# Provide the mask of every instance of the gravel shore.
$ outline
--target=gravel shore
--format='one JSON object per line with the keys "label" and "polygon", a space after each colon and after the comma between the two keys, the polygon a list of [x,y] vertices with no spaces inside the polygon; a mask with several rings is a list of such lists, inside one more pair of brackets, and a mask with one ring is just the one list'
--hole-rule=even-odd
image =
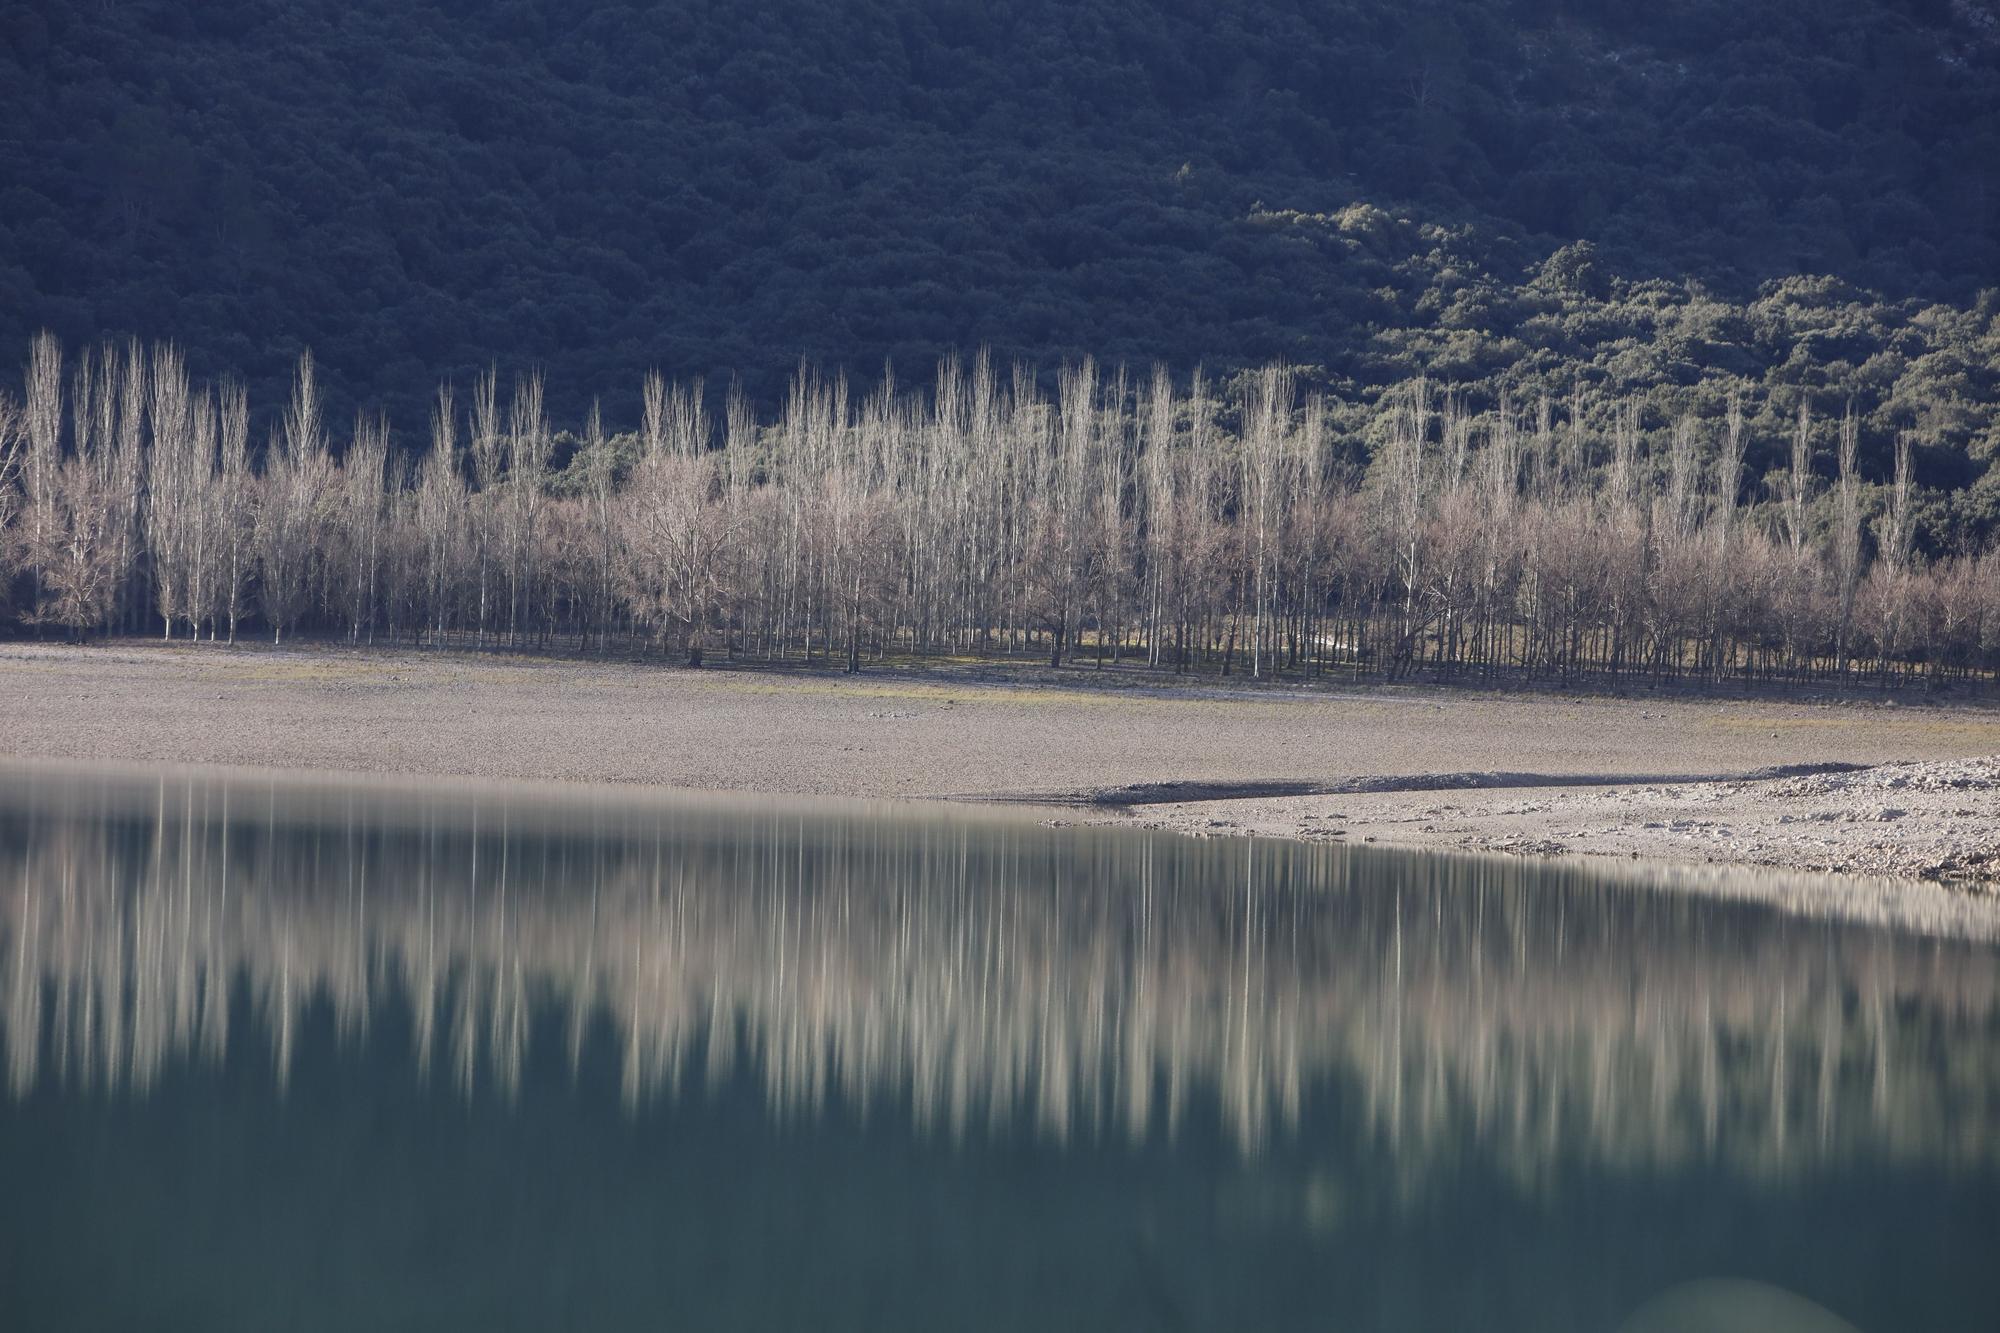
{"label": "gravel shore", "polygon": [[1061,819],[1137,823],[1201,834],[1247,833],[1530,854],[1592,854],[1690,864],[1751,865],[1987,884],[2000,877],[2000,710],[1989,706],[1503,695],[1410,687],[1338,693],[1279,687],[1190,686],[1119,672],[975,666],[837,676],[791,670],[681,670],[642,663],[392,651],[123,643],[85,647],[0,645],[0,757],[238,765],[347,772],[621,784],[798,795],[1030,801],[1068,806]]}
{"label": "gravel shore", "polygon": [[1576,853],[1688,864],[1740,865],[1941,882],[1983,893],[2000,887],[2000,755],[1981,758],[1881,764],[1852,770],[1777,777],[1581,786],[1505,785],[1497,789],[1372,790],[1300,797],[1176,803],[1134,808],[1133,817],[1145,825],[1196,834],[1252,834],[1552,856]]}

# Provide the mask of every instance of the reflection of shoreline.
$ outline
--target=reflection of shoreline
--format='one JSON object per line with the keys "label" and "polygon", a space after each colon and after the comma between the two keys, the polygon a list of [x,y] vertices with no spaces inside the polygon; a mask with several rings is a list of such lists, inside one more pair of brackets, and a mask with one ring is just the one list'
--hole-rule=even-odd
{"label": "reflection of shoreline", "polygon": [[[1528,1175],[1572,1154],[1634,1167],[1716,1159],[1759,1173],[1852,1156],[1989,1164],[2000,1057],[2000,966],[1986,947],[1913,940],[1710,899],[1621,890],[1574,871],[1507,862],[1404,860],[1327,847],[1128,838],[996,824],[799,816],[760,807],[732,820],[722,805],[527,820],[475,803],[409,804],[380,822],[342,791],[302,819],[313,794],[201,781],[79,791],[75,809],[121,811],[107,819],[64,816],[54,800],[0,817],[0,983],[10,1076],[17,1096],[43,1081],[144,1090],[169,1062],[221,1053],[236,1026],[269,1032],[281,1081],[303,1010],[330,1002],[341,1030],[359,1035],[392,994],[408,996],[420,1058],[468,1090],[518,1078],[533,1009],[559,1007],[574,1046],[601,1013],[618,1033],[627,1100],[637,1106],[718,1071],[689,1068],[695,1053],[745,1049],[775,1111],[901,1100],[924,1122],[955,1134],[1030,1116],[1046,1136],[1167,1133],[1191,1104],[1214,1106],[1246,1150],[1297,1123],[1312,1096],[1333,1088],[1353,1094],[1382,1147],[1422,1157],[1470,1145]],[[230,1011],[246,985],[255,1016]]]}
{"label": "reflection of shoreline", "polygon": [[[1116,827],[1130,837],[1161,830],[1157,822],[1120,813],[1081,817],[1074,802],[1052,805],[951,796],[894,797],[808,796],[672,788],[620,782],[526,781],[470,777],[424,777],[245,766],[39,760],[30,763],[0,758],[0,807],[72,817],[85,810],[101,816],[152,819],[164,790],[187,788],[201,794],[198,815],[221,811],[225,791],[236,793],[233,818],[257,811],[267,820],[341,830],[359,821],[387,829],[427,828],[454,821],[524,833],[596,833],[612,837],[635,829],[650,832],[665,814],[680,828],[705,823],[731,828],[749,814],[794,821],[939,819],[955,824],[1014,829],[1025,823]],[[1975,940],[2000,945],[2000,913],[1989,898],[1905,879],[1805,872],[1764,865],[1637,860],[1582,852],[1570,864],[1618,884],[1778,908],[1798,915],[1944,939]],[[1517,853],[1386,839],[1377,850],[1475,864],[1517,859]],[[1265,841],[1324,842],[1324,837],[1293,832],[1260,835]],[[1351,836],[1342,842],[1364,858],[1370,854]]]}

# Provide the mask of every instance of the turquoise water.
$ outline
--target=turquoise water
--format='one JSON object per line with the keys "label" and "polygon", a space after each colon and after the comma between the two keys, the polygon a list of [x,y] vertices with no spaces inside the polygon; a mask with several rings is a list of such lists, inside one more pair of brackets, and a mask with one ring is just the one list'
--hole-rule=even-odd
{"label": "turquoise water", "polygon": [[1767,1283],[1869,1331],[2000,1329],[2000,955],[1989,945],[1895,934],[1533,862],[1392,855],[1365,848],[1193,840],[881,809],[597,799],[522,791],[343,787],[214,776],[71,775],[0,780],[0,1329],[1613,1329],[1677,1283],[1725,1277]]}

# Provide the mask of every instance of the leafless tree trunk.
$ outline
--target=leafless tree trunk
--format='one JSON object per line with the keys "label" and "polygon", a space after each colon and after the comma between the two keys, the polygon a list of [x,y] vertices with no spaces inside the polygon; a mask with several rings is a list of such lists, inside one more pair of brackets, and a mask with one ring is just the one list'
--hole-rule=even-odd
{"label": "leafless tree trunk", "polygon": [[536,592],[535,557],[538,531],[545,500],[546,473],[551,444],[550,433],[543,409],[543,382],[539,371],[517,379],[508,418],[506,509],[506,545],[508,560],[509,600],[508,640],[515,644],[526,631],[523,620],[532,608]]}
{"label": "leafless tree trunk", "polygon": [[1273,365],[1250,377],[1243,407],[1243,489],[1253,557],[1254,606],[1251,642],[1252,678],[1265,674],[1267,624],[1271,609],[1274,535],[1283,527],[1282,505],[1286,489],[1281,486],[1280,466],[1288,445],[1295,392],[1293,373],[1288,367]]}
{"label": "leafless tree trunk", "polygon": [[153,350],[150,383],[151,447],[146,492],[146,527],[153,573],[153,589],[165,639],[171,639],[176,618],[187,618],[191,639],[198,613],[201,532],[209,463],[200,451],[189,384],[179,352],[169,343]]}
{"label": "leafless tree trunk", "polygon": [[220,387],[218,403],[219,465],[213,500],[216,546],[215,605],[210,609],[214,620],[226,620],[228,643],[235,644],[253,564],[260,492],[251,473],[248,454],[249,417],[246,391],[240,382],[226,379]]}
{"label": "leafless tree trunk", "polygon": [[259,599],[277,644],[311,604],[332,473],[312,358],[309,351],[301,356],[290,402],[281,427],[269,446],[254,534],[257,557]]}
{"label": "leafless tree trunk", "polygon": [[426,620],[434,647],[443,640],[455,584],[455,564],[460,554],[459,539],[471,507],[461,472],[453,399],[449,385],[440,385],[431,421],[431,448],[421,464],[415,506],[415,520],[421,534],[425,566]]}
{"label": "leafless tree trunk", "polygon": [[21,534],[14,529],[24,499],[15,488],[25,461],[26,444],[24,416],[20,405],[7,393],[0,391],[0,612],[6,609],[6,600],[18,562],[22,557],[19,547]]}
{"label": "leafless tree trunk", "polygon": [[490,629],[490,593],[501,517],[499,487],[501,483],[504,447],[497,396],[497,369],[492,367],[475,381],[472,411],[471,453],[476,494],[470,514],[470,533],[477,571],[477,640],[483,648]]}
{"label": "leafless tree trunk", "polygon": [[1851,634],[1855,597],[1859,586],[1861,567],[1861,524],[1857,459],[1859,434],[1858,422],[1850,405],[1841,427],[1838,453],[1839,473],[1834,539],[1834,559],[1837,588],[1836,664],[1841,676],[1847,675],[1851,650]]}
{"label": "leafless tree trunk", "polygon": [[377,613],[380,549],[385,516],[384,482],[388,455],[388,427],[386,419],[362,417],[356,420],[353,437],[340,469],[340,528],[345,547],[344,571],[349,643],[360,643],[364,630],[372,642]]}
{"label": "leafless tree trunk", "polygon": [[[59,548],[52,543],[59,494],[58,479],[63,418],[63,357],[60,344],[53,334],[45,330],[33,338],[25,381],[23,420],[27,443],[22,476],[25,487],[27,530],[25,536],[28,562],[35,572],[35,607],[39,614],[46,578],[39,561]],[[91,410],[87,402],[79,410]]]}
{"label": "leafless tree trunk", "polygon": [[721,555],[728,536],[717,471],[706,450],[710,427],[698,385],[669,387],[657,380],[658,389],[649,389],[644,447],[627,496],[622,525],[627,562],[624,573],[627,592],[654,623],[678,641],[689,666],[701,666]]}

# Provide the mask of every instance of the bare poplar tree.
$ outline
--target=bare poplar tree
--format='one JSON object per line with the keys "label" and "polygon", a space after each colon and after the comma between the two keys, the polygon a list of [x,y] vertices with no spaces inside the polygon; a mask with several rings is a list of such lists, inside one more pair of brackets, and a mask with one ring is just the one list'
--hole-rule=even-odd
{"label": "bare poplar tree", "polygon": [[426,622],[434,645],[443,640],[453,593],[454,566],[459,556],[459,541],[470,507],[461,469],[452,391],[448,385],[439,385],[431,423],[431,447],[420,468],[414,516],[422,538],[425,573]]}
{"label": "bare poplar tree", "polygon": [[704,655],[707,624],[713,608],[721,551],[728,536],[715,466],[705,455],[710,429],[700,385],[667,387],[661,380],[658,389],[649,391],[644,448],[634,472],[623,520],[627,561],[624,575],[628,594],[671,639],[676,639],[688,665],[700,666]]}
{"label": "bare poplar tree", "polygon": [[543,407],[543,380],[539,370],[517,378],[508,418],[505,540],[508,560],[509,600],[508,642],[516,642],[525,630],[524,617],[531,611],[536,592],[535,556],[538,530],[544,506],[546,477],[552,439]]}
{"label": "bare poplar tree", "polygon": [[[1402,591],[1402,613],[1395,656],[1395,670],[1399,675],[1413,664],[1422,625],[1421,612],[1424,525],[1430,469],[1426,458],[1431,411],[1429,383],[1421,376],[1408,386],[1401,409],[1392,414],[1383,480],[1384,512]],[[1550,432],[1547,399],[1542,400],[1537,450],[1546,458]],[[1544,475],[1554,480],[1560,478],[1560,470],[1545,464]]]}
{"label": "bare poplar tree", "polygon": [[1027,464],[1023,517],[1025,541],[1019,573],[1023,605],[1034,624],[1048,634],[1050,667],[1060,666],[1076,630],[1079,597],[1087,578],[1089,537],[1088,520],[1090,457],[1097,433],[1098,383],[1095,363],[1087,359],[1058,376],[1059,409],[1051,414],[1024,377],[1017,377],[1014,419],[1017,450]]}
{"label": "bare poplar tree", "polygon": [[78,638],[87,630],[105,626],[114,611],[118,584],[116,557],[122,515],[112,482],[93,457],[71,455],[58,464],[50,506],[50,519],[32,556],[43,582],[43,599],[36,618],[65,628]]}
{"label": "bare poplar tree", "polygon": [[1149,666],[1158,667],[1162,661],[1162,647],[1174,584],[1172,569],[1176,544],[1176,509],[1175,482],[1176,406],[1172,379],[1165,365],[1156,364],[1139,409],[1141,437],[1140,469],[1144,542],[1147,654]]}
{"label": "bare poplar tree", "polygon": [[1811,441],[1811,415],[1809,402],[1801,399],[1791,442],[1789,470],[1786,475],[1782,500],[1782,518],[1786,539],[1795,561],[1803,561],[1806,552],[1808,507],[1812,498]]}
{"label": "bare poplar tree", "polygon": [[1859,427],[1851,402],[1840,428],[1838,456],[1837,510],[1834,532],[1834,559],[1837,588],[1836,662],[1841,673],[1846,675],[1851,653],[1851,631],[1856,593],[1859,585],[1861,568],[1861,523],[1858,466]]}
{"label": "bare poplar tree", "polygon": [[1098,592],[1098,666],[1104,666],[1108,639],[1111,659],[1115,664],[1122,656],[1129,577],[1129,554],[1132,543],[1126,496],[1132,481],[1134,440],[1133,423],[1129,413],[1130,390],[1125,369],[1121,365],[1114,377],[1100,416],[1095,505],[1097,529],[1096,548],[1092,555]]}
{"label": "bare poplar tree", "polygon": [[[146,460],[144,449],[144,431],[148,392],[148,362],[140,342],[135,337],[128,342],[122,360],[110,344],[104,348],[102,392],[107,402],[103,430],[106,482],[115,504],[114,597],[113,613],[128,632],[136,632],[145,602],[138,557],[143,545],[143,513]],[[115,433],[111,428],[108,400],[115,379],[119,395]]]}
{"label": "bare poplar tree", "polygon": [[1656,528],[1664,531],[1675,541],[1684,542],[1693,535],[1699,516],[1698,489],[1699,457],[1695,423],[1690,415],[1684,414],[1676,420],[1670,444],[1667,492],[1663,498],[1662,516],[1656,523]]}
{"label": "bare poplar tree", "polygon": [[56,518],[63,418],[63,356],[60,342],[46,329],[33,338],[25,378],[25,396],[22,415],[27,446],[22,469],[26,506],[25,545],[29,564],[35,569],[37,585],[35,594],[38,607],[44,581],[39,561],[57,548],[51,545]]}
{"label": "bare poplar tree", "polygon": [[1711,520],[1713,550],[1709,603],[1708,650],[1712,672],[1719,679],[1733,666],[1723,644],[1725,625],[1735,613],[1737,576],[1733,566],[1737,551],[1736,522],[1747,438],[1740,390],[1732,390],[1727,405],[1720,451],[1716,463],[1714,507]]}
{"label": "bare poplar tree", "polygon": [[614,461],[603,429],[600,403],[593,399],[586,425],[584,445],[585,499],[588,511],[591,541],[590,562],[593,574],[590,621],[596,625],[599,652],[608,650],[613,614],[613,568],[617,542],[613,503],[615,486]]}
{"label": "bare poplar tree", "polygon": [[1253,567],[1253,607],[1251,649],[1253,678],[1265,674],[1267,624],[1271,610],[1275,556],[1273,543],[1284,522],[1280,466],[1288,446],[1295,393],[1293,372],[1286,366],[1274,364],[1247,378],[1242,413],[1243,444],[1242,451],[1243,489]]}
{"label": "bare poplar tree", "polygon": [[156,608],[162,620],[162,638],[171,639],[175,620],[187,619],[192,639],[198,614],[201,513],[206,496],[206,460],[199,454],[189,385],[180,353],[169,343],[153,349],[150,382],[151,447],[145,499],[145,528],[149,543]]}
{"label": "bare poplar tree", "polygon": [[1721,450],[1716,465],[1716,505],[1721,534],[1726,538],[1733,527],[1741,493],[1744,460],[1748,444],[1741,392],[1733,388],[1728,399]]}
{"label": "bare poplar tree", "polygon": [[0,390],[0,609],[4,609],[17,562],[23,556],[20,549],[22,535],[16,528],[23,501],[16,487],[25,461],[26,445],[24,419],[21,407],[11,395]]}
{"label": "bare poplar tree", "polygon": [[310,606],[319,562],[320,543],[332,473],[311,352],[301,355],[289,407],[269,447],[254,532],[260,603],[276,644]]}
{"label": "bare poplar tree", "polygon": [[[863,404],[859,421],[836,437],[836,451],[824,473],[816,528],[828,615],[837,616],[846,671],[852,675],[861,669],[862,641],[873,620],[886,578],[886,505],[883,493],[886,470],[907,425],[899,412],[892,378],[885,375],[882,387]],[[829,625],[828,649],[833,646]]]}
{"label": "bare poplar tree", "polygon": [[66,628],[74,638],[109,621],[118,589],[118,498],[102,456],[90,407],[96,381],[88,371],[80,378],[85,392],[71,413],[75,447],[66,458],[60,450],[63,417],[62,350],[52,335],[43,333],[32,344],[25,406],[30,519],[27,552],[38,582],[34,620]]}
{"label": "bare poplar tree", "polygon": [[184,554],[187,572],[184,605],[191,640],[198,638],[201,621],[208,620],[212,640],[218,557],[222,542],[216,473],[219,427],[214,396],[205,385],[191,403],[188,450],[191,460],[192,492]]}
{"label": "bare poplar tree", "polygon": [[1894,450],[1894,474],[1885,499],[1884,511],[1878,523],[1876,562],[1870,577],[1871,626],[1881,667],[1886,672],[1890,659],[1903,648],[1912,581],[1911,559],[1913,480],[1913,434],[1908,431],[1899,432]]}
{"label": "bare poplar tree", "polygon": [[211,617],[211,639],[218,621],[227,623],[228,642],[235,643],[255,559],[254,543],[260,494],[251,472],[248,449],[249,417],[247,394],[240,381],[225,379],[219,388],[217,421],[219,450],[218,473],[211,497],[215,535],[215,571]]}
{"label": "bare poplar tree", "polygon": [[470,532],[477,570],[477,640],[483,647],[490,628],[490,594],[499,539],[498,527],[502,519],[499,489],[502,478],[504,447],[497,393],[497,368],[491,367],[474,381],[470,449],[476,495],[470,517]]}
{"label": "bare poplar tree", "polygon": [[359,643],[365,631],[372,642],[375,627],[380,576],[379,562],[386,514],[384,485],[389,448],[387,419],[363,415],[357,418],[351,443],[341,465],[339,482],[340,530],[344,548],[343,572],[349,643]]}
{"label": "bare poplar tree", "polygon": [[1895,442],[1893,479],[1887,494],[1877,547],[1877,558],[1893,572],[1901,572],[1908,563],[1912,533],[1911,509],[1913,497],[1913,434],[1907,430],[1899,433]]}

